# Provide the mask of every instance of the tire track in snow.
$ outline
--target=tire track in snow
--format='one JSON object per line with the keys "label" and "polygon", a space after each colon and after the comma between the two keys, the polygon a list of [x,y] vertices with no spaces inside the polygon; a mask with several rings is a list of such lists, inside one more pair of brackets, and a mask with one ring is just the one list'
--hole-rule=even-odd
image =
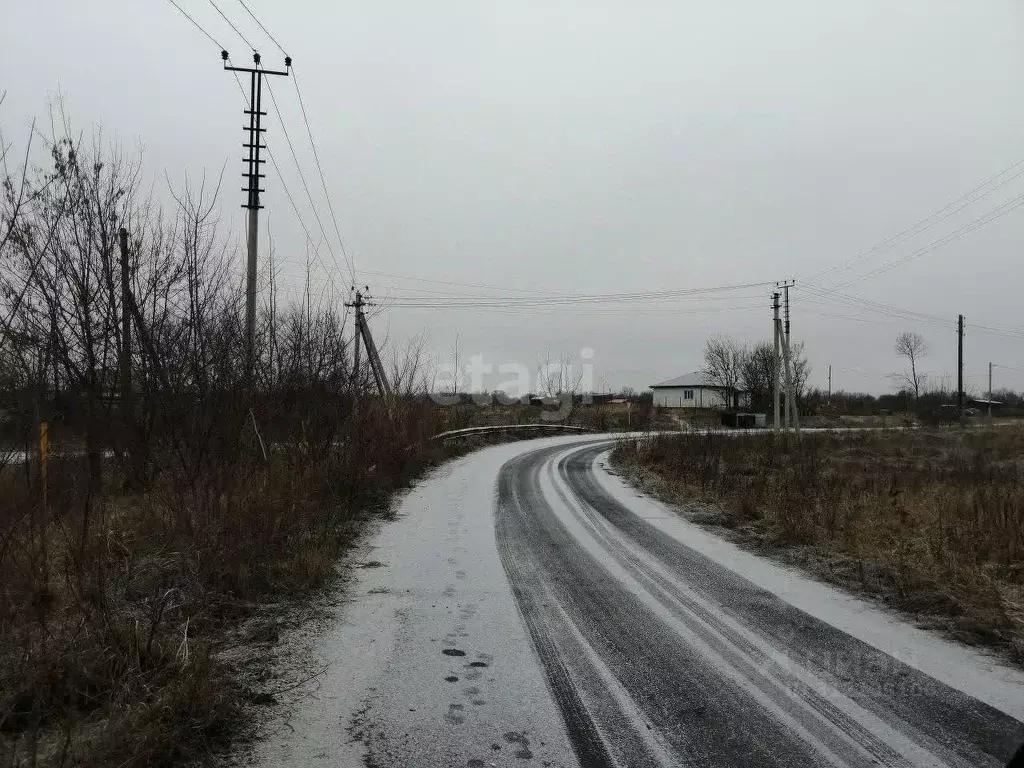
{"label": "tire track in snow", "polygon": [[561,446],[524,454],[504,465],[498,478],[496,530],[501,558],[582,765],[828,765],[892,765],[1001,766],[1024,735],[1024,726],[1007,715],[941,683],[784,602],[634,515],[599,484],[592,465],[608,443],[590,444],[568,450]]}

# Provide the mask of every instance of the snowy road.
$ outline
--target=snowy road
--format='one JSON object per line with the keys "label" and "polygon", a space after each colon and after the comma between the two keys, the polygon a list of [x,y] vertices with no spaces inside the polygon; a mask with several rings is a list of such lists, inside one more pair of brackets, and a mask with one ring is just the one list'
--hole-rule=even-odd
{"label": "snowy road", "polygon": [[381,528],[364,555],[382,563],[360,571],[353,602],[341,608],[337,625],[321,639],[319,650],[329,666],[317,690],[296,705],[287,736],[269,740],[261,759],[264,765],[483,766],[497,765],[668,766],[1002,766],[1024,737],[1024,676],[982,655],[898,622],[887,613],[726,543],[631,490],[603,469],[609,441],[576,437],[538,440],[491,448],[461,459],[426,479],[401,502],[398,520]]}

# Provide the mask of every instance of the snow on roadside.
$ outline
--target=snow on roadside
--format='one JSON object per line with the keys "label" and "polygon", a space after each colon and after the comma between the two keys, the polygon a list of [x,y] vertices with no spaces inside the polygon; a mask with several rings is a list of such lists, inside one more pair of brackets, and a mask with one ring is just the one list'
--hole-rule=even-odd
{"label": "snow on roadside", "polygon": [[281,767],[318,765],[363,768],[369,747],[379,764],[409,766],[466,765],[470,759],[488,765],[500,749],[510,748],[509,737],[530,739],[532,754],[559,767],[577,764],[501,564],[494,535],[495,484],[500,466],[518,454],[549,446],[594,440],[590,435],[549,438],[492,446],[446,463],[426,476],[394,504],[396,520],[384,523],[348,560],[356,565],[332,624],[315,643],[314,653],[326,666],[309,693],[293,705],[284,722],[267,727],[275,731],[256,747],[251,765]]}
{"label": "snow on roadside", "polygon": [[625,506],[667,534],[810,615],[829,624],[940,681],[1024,722],[1024,672],[1011,667],[993,655],[955,643],[936,634],[910,625],[885,608],[853,596],[833,586],[816,581],[795,569],[749,552],[685,518],[667,505],[644,494],[617,476],[604,471],[609,461],[609,451],[595,457],[595,475],[606,490]]}

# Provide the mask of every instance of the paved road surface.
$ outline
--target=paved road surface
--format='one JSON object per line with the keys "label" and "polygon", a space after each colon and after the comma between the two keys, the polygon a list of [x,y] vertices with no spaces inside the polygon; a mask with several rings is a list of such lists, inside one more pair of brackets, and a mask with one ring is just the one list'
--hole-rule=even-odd
{"label": "paved road surface", "polygon": [[1024,737],[1024,677],[979,654],[905,626],[883,612],[727,544],[627,489],[603,470],[608,440],[557,438],[496,447],[465,458],[427,479],[401,503],[400,520],[383,528],[365,554],[383,567],[364,569],[355,587],[359,599],[341,610],[337,627],[323,637],[319,650],[331,666],[318,688],[297,703],[288,736],[270,739],[262,756],[265,765],[504,766],[1002,766]]}

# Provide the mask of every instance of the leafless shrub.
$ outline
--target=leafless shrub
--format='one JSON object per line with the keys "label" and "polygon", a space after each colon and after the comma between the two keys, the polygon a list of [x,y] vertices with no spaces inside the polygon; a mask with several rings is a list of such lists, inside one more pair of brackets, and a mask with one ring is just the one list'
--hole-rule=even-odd
{"label": "leafless shrub", "polygon": [[[243,296],[234,268],[236,255],[217,217],[220,180],[184,181],[166,210],[139,194],[141,161],[104,142],[99,132],[87,143],[64,129],[49,142],[49,167],[5,174],[0,222],[0,378],[18,416],[13,443],[28,449],[24,472],[0,469],[0,764],[148,765],[195,758],[224,742],[237,711],[240,696],[217,645],[255,605],[273,595],[300,595],[332,578],[334,560],[359,531],[359,521],[422,468],[452,449],[425,440],[446,426],[447,414],[415,395],[423,380],[423,346],[414,342],[395,357],[396,396],[387,402],[364,393],[355,410],[345,316],[338,307],[277,305],[272,279],[258,322],[255,386],[245,384]],[[40,421],[50,421],[55,447],[44,487],[34,449]],[[129,293],[122,302],[120,228],[128,230]],[[131,376],[127,398],[121,390],[119,374],[130,360]],[[126,315],[132,335],[129,354],[121,333]]]}

